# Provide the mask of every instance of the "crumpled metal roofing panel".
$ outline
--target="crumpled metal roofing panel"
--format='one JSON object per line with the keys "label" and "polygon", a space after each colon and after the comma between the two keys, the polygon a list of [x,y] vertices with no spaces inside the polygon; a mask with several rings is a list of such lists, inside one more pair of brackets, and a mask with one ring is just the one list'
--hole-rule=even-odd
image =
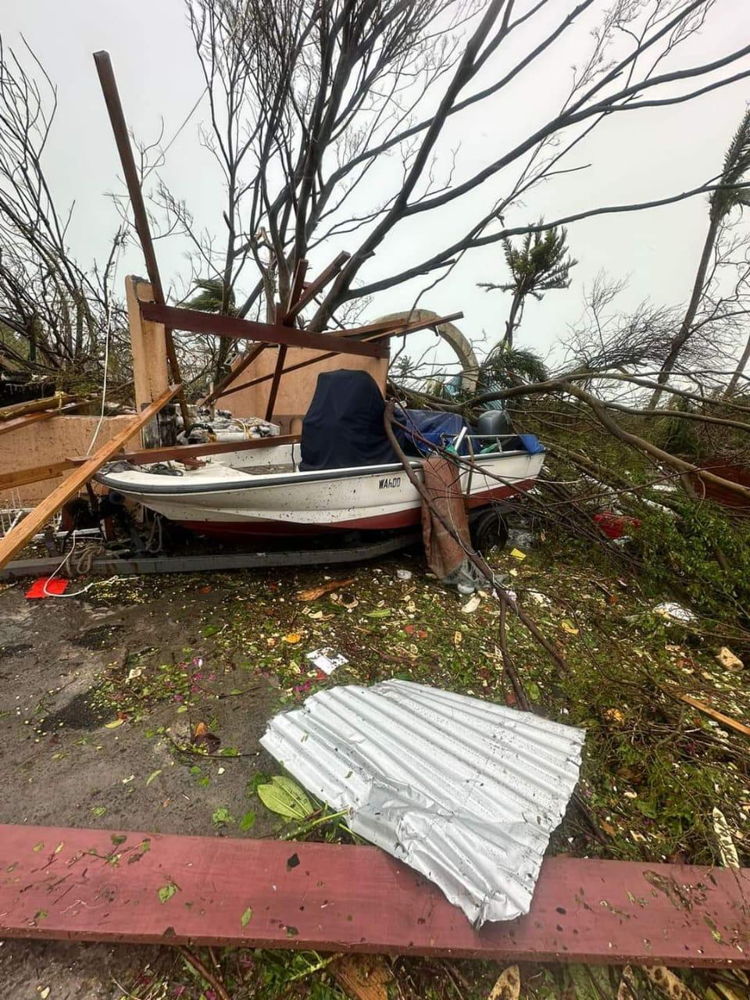
{"label": "crumpled metal roofing panel", "polygon": [[585,732],[499,705],[405,681],[390,680],[372,687],[340,686],[312,695],[300,709],[274,717],[260,743],[309,791],[338,811],[350,809],[349,828],[433,880],[478,928],[484,921],[512,919],[528,911],[548,838],[561,819],[578,778]]}

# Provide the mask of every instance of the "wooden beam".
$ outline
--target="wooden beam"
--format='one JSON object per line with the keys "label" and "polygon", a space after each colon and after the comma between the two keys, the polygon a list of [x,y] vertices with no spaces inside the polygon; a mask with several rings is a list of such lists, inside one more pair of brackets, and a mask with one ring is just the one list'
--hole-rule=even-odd
{"label": "wooden beam", "polygon": [[265,416],[266,421],[271,421],[273,416],[275,406],[280,382],[284,369],[284,365],[288,349],[285,345],[279,347],[277,360],[271,383]]}
{"label": "wooden beam", "polygon": [[716,710],[695,698],[686,694],[681,694],[677,696],[679,700],[702,712],[717,721],[722,725],[731,729],[745,736],[750,736],[750,727]]}
{"label": "wooden beam", "polygon": [[427,320],[396,324],[392,321],[375,323],[352,329],[341,331],[336,335],[353,337],[380,332],[385,336],[398,336],[438,326],[463,318],[463,311]]}
{"label": "wooden beam", "polygon": [[48,479],[57,478],[76,466],[80,462],[70,459],[65,459],[58,462],[40,466],[31,467],[0,475],[0,491],[4,490],[13,489]]}
{"label": "wooden beam", "polygon": [[0,422],[0,435],[8,433],[14,430],[20,430],[35,423],[43,421],[59,416],[63,416],[91,402],[88,398],[64,406],[58,409],[52,410],[46,410],[4,422]]}
{"label": "wooden beam", "polygon": [[141,832],[0,825],[0,937],[207,946],[234,946],[476,958],[513,963],[517,961],[717,967],[749,966],[750,921],[745,900],[750,892],[750,871],[712,867],[551,857],[544,860],[529,914],[516,920],[486,924],[479,931],[425,878],[374,847],[305,842],[163,835]]}
{"label": "wooden beam", "polygon": [[251,439],[233,442],[214,442],[203,444],[177,446],[173,447],[149,449],[120,453],[114,456],[118,460],[127,461],[133,464],[147,464],[152,462],[194,460],[198,458],[212,455],[275,447],[299,442],[300,435],[280,435],[272,437]]}
{"label": "wooden beam", "polygon": [[241,374],[246,370],[249,366],[266,348],[266,344],[260,343],[248,351],[238,364],[233,367],[227,375],[216,384],[210,393],[203,398],[200,404],[206,406],[213,402],[222,395],[224,389]]}
{"label": "wooden beam", "polygon": [[304,281],[308,267],[308,261],[305,259],[300,259],[297,263],[295,269],[292,283],[285,307],[284,315],[281,320],[282,325],[291,324],[293,319],[290,312],[299,300],[304,290]]}
{"label": "wooden beam", "polygon": [[116,435],[68,477],[32,511],[28,514],[0,540],[0,569],[10,560],[14,554],[26,545],[63,504],[81,489],[92,477],[117,451],[158,413],[180,390],[182,386],[176,385],[170,387],[163,395],[144,410]]}
{"label": "wooden beam", "polygon": [[75,401],[75,396],[60,392],[57,392],[51,396],[9,405],[0,409],[0,421],[7,421],[36,412],[60,408],[67,403]]}
{"label": "wooden beam", "polygon": [[296,302],[288,312],[285,318],[290,323],[318,293],[337,275],[351,255],[345,252],[341,252],[330,265],[323,270],[319,276],[306,286]]}
{"label": "wooden beam", "polygon": [[[140,182],[124,114],[110,57],[108,51],[97,51],[93,56],[119,155],[133,212],[134,223],[145,260],[149,280],[152,286],[155,300],[162,304],[165,299]],[[171,330],[165,325],[164,334],[166,351],[174,384],[181,384],[179,366]],[[179,401],[184,424],[188,427],[189,417],[185,397],[181,390]]]}
{"label": "wooden beam", "polygon": [[329,334],[311,333],[277,324],[265,324],[223,315],[205,313],[201,311],[155,304],[141,304],[141,313],[146,319],[164,324],[173,329],[196,333],[246,339],[339,353],[381,358],[387,356],[388,348],[379,344],[355,341]]}

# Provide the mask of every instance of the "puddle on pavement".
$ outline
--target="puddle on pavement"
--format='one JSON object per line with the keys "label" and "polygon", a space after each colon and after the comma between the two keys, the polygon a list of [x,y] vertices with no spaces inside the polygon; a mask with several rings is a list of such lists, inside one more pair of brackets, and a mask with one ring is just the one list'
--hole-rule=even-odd
{"label": "puddle on pavement", "polygon": [[95,703],[98,688],[94,687],[73,697],[69,702],[57,711],[50,714],[41,720],[37,728],[41,734],[48,734],[66,728],[80,730],[90,730],[97,729],[111,716],[110,712]]}

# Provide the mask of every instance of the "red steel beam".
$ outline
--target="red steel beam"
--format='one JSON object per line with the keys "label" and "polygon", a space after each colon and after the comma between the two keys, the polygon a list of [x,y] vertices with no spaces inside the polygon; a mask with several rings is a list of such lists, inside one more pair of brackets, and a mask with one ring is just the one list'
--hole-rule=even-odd
{"label": "red steel beam", "polygon": [[711,967],[750,966],[750,921],[746,899],[750,885],[750,871],[562,857],[545,859],[529,915],[513,921],[486,925],[479,931],[422,876],[373,847],[263,840],[172,836],[143,833],[8,825],[0,827],[0,937],[171,944],[222,945],[481,958],[502,961],[545,961]]}
{"label": "red steel beam", "polygon": [[145,319],[162,324],[176,330],[181,330],[193,333],[233,337],[339,353],[373,357],[387,357],[388,351],[387,345],[349,340],[344,337],[336,337],[329,334],[312,333],[276,324],[265,324],[224,315],[204,313],[200,311],[154,303],[141,303],[141,313]]}
{"label": "red steel beam", "polygon": [[[356,329],[343,331],[332,335],[351,337],[364,333],[368,334],[364,342],[372,342],[415,332],[463,317],[463,313],[460,312],[426,321],[418,321],[393,330],[390,324],[374,324]],[[248,365],[243,365],[241,369],[237,367],[233,375],[225,380],[220,391],[215,390],[211,398],[216,399],[225,397],[242,390],[262,383],[276,377],[276,373],[267,374],[236,385],[231,384],[234,380]],[[309,359],[284,368],[280,371],[281,376],[310,365],[316,364],[335,356],[336,352],[330,351],[318,357]]]}

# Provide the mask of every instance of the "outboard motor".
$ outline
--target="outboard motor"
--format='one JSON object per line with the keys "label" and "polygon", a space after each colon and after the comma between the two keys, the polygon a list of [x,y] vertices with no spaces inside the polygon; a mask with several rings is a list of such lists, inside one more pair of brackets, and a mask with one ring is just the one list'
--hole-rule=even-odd
{"label": "outboard motor", "polygon": [[482,412],[477,420],[477,434],[482,435],[512,435],[514,432],[509,414],[505,410],[492,409]]}

